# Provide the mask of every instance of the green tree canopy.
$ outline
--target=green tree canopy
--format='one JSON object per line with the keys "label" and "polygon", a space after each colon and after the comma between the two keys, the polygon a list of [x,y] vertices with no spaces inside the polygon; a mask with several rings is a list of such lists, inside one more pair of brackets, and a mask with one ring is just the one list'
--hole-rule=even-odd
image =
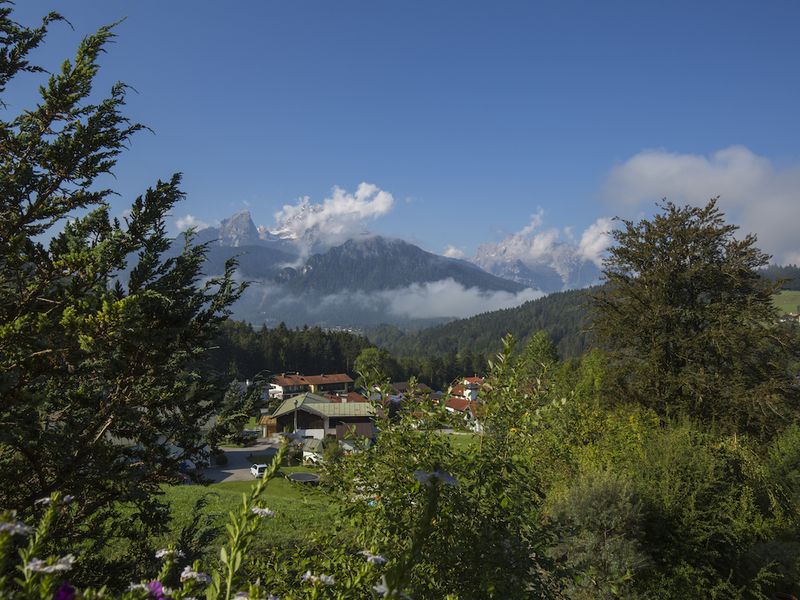
{"label": "green tree canopy", "polygon": [[594,297],[596,334],[612,352],[621,385],[621,400],[637,400],[665,416],[682,413],[735,430],[762,433],[797,418],[797,392],[792,387],[788,365],[798,348],[790,332],[779,325],[772,297],[777,285],[762,278],[757,270],[767,265],[769,257],[757,248],[754,235],[737,235],[737,227],[727,223],[713,199],[705,207],[677,206],[667,201],[653,219],[634,222],[621,220],[622,227],[613,233],[615,245],[610,249],[604,272],[608,282]]}
{"label": "green tree canopy", "polygon": [[[160,483],[174,480],[182,459],[203,460],[202,426],[214,412],[221,393],[197,366],[217,326],[242,290],[232,282],[232,262],[223,277],[199,285],[204,246],[192,246],[187,236],[181,253],[171,259],[162,257],[171,244],[166,234],[165,216],[182,195],[178,174],[158,183],[134,201],[123,222],[111,217],[107,200],[113,191],[96,186],[97,177],[111,172],[119,154],[141,125],[130,123],[122,113],[127,87],[116,83],[106,98],[94,101],[92,83],[98,70],[97,58],[114,34],[108,26],[82,40],[74,61],[67,61],[41,85],[37,106],[0,120],[0,435],[0,505],[26,514],[35,511],[35,501],[57,491],[77,497],[71,522],[63,524],[61,540],[101,542],[110,535],[143,539],[142,525],[151,529],[162,524],[165,516],[156,500]],[[2,92],[20,73],[43,71],[28,63],[28,54],[43,41],[48,26],[60,18],[50,14],[37,29],[26,28],[13,21],[9,7],[0,7],[0,88]],[[124,503],[130,503],[124,519],[115,518]],[[102,561],[104,552],[86,554]]]}

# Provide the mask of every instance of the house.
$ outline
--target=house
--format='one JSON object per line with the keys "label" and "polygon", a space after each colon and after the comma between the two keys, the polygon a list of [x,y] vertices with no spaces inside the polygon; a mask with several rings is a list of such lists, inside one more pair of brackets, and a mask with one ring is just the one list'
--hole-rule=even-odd
{"label": "house", "polygon": [[449,395],[445,397],[445,407],[448,412],[459,415],[463,418],[467,427],[473,431],[482,432],[482,425],[479,418],[482,412],[483,402],[481,395],[485,385],[485,378],[475,376],[460,378],[454,381],[451,387]]}
{"label": "house", "polygon": [[376,434],[374,423],[376,408],[370,402],[333,402],[328,398],[308,392],[284,400],[271,416],[275,421],[278,431],[294,431],[306,438],[324,439],[328,436],[334,436],[340,440],[355,436],[374,439]]}
{"label": "house", "polygon": [[454,381],[451,387],[451,396],[457,396],[466,398],[472,401],[477,401],[485,383],[485,378],[475,376],[473,377],[468,377],[460,378]]}
{"label": "house", "polygon": [[352,390],[354,381],[346,374],[342,373],[334,374],[304,375],[297,373],[284,373],[273,377],[270,384],[269,397],[283,400],[305,392],[310,392],[314,394],[333,393],[346,394]]}
{"label": "house", "polygon": [[446,398],[445,403],[445,408],[448,412],[461,417],[464,421],[465,426],[471,430],[478,433],[482,432],[483,427],[479,419],[479,413],[482,403],[458,396],[451,396]]}
{"label": "house", "polygon": [[[408,396],[410,387],[409,382],[393,382],[389,384],[389,389],[392,395],[400,397],[404,397]],[[415,386],[415,391],[416,395],[429,396],[433,391],[430,387],[423,383],[417,382]]]}

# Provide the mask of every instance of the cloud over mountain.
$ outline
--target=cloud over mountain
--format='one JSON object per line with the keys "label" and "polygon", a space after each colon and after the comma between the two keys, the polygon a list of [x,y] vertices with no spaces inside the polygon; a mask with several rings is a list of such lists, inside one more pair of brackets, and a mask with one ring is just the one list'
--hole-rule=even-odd
{"label": "cloud over mountain", "polygon": [[313,204],[307,196],[299,199],[297,203],[284,205],[281,210],[275,213],[275,226],[270,228],[271,233],[285,239],[290,239],[300,246],[301,253],[306,254],[311,251],[333,246],[366,233],[366,223],[388,213],[394,207],[394,199],[391,193],[382,190],[373,184],[362,182],[352,194],[339,187],[334,187],[330,196],[324,199],[321,204]]}
{"label": "cloud over mountain", "polygon": [[544,213],[541,209],[531,216],[531,222],[515,233],[496,243],[486,243],[479,247],[473,262],[492,273],[546,291],[554,291],[589,285],[598,279],[603,255],[611,241],[610,231],[613,224],[610,218],[599,218],[582,232],[580,239],[576,239],[571,228],[543,228]]}
{"label": "cloud over mountain", "polygon": [[797,232],[797,224],[800,220],[800,164],[777,168],[769,159],[757,155],[747,148],[739,145],[722,149],[708,156],[676,153],[663,150],[644,150],[613,169],[606,182],[605,194],[608,199],[621,205],[628,210],[639,209],[664,198],[676,202],[702,206],[712,197],[720,196],[719,205],[729,220],[741,226],[744,233],[757,233],[759,247],[774,255],[777,262],[790,262],[800,258],[800,244]]}
{"label": "cloud over mountain", "polygon": [[176,225],[179,231],[184,231],[190,228],[194,228],[198,231],[209,227],[209,224],[190,214],[187,214],[183,217],[176,218]]}

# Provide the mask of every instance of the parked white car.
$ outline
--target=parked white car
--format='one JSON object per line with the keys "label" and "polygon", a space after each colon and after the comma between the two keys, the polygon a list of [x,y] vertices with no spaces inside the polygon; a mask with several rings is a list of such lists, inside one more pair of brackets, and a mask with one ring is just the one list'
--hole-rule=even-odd
{"label": "parked white car", "polygon": [[268,466],[267,464],[253,464],[250,469],[250,471],[254,478],[259,478],[263,476]]}

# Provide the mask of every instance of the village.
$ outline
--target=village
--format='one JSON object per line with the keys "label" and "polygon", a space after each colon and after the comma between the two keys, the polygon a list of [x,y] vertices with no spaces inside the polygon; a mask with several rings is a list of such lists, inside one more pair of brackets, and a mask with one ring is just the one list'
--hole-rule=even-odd
{"label": "village", "polygon": [[[327,373],[312,375],[289,372],[272,376],[261,392],[261,405],[254,420],[258,428],[244,430],[240,439],[245,442],[236,446],[223,444],[220,450],[225,457],[220,464],[212,465],[203,475],[215,482],[241,481],[261,476],[287,434],[303,446],[298,458],[302,465],[313,468],[324,463],[324,450],[333,446],[346,453],[354,452],[366,445],[374,444],[381,432],[377,422],[382,418],[393,418],[413,404],[443,409],[446,418],[427,425],[446,434],[459,435],[482,433],[481,419],[485,378],[477,376],[457,377],[445,391],[433,390],[422,382],[388,382],[382,385],[373,384],[369,391],[356,385],[356,381],[345,373]],[[316,483],[318,477],[290,473],[288,477],[296,481]],[[244,385],[256,385],[248,381]]]}

